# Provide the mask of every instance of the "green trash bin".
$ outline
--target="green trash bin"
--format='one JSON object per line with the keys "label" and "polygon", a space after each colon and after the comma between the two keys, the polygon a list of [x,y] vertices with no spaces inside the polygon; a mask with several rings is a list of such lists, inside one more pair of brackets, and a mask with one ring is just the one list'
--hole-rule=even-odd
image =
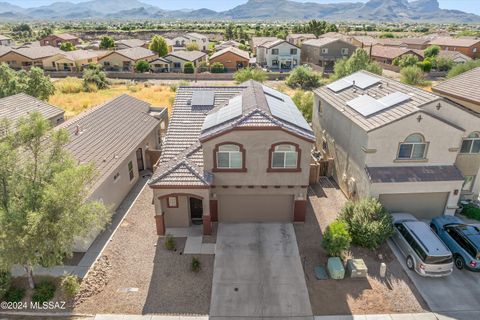
{"label": "green trash bin", "polygon": [[327,269],[330,276],[333,279],[339,280],[344,278],[345,276],[345,269],[341,260],[339,257],[330,257],[327,262]]}

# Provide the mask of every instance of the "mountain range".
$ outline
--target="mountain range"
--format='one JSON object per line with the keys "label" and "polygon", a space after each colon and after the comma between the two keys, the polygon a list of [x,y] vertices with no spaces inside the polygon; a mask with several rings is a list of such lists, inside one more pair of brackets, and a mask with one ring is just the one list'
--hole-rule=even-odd
{"label": "mountain range", "polygon": [[116,0],[91,0],[78,3],[64,2],[57,2],[49,5],[29,8],[23,8],[7,2],[0,2],[0,19],[9,20],[61,20],[84,19],[117,19],[121,20],[138,19],[227,20],[298,20],[321,19],[334,21],[417,22],[435,22],[439,23],[452,22],[472,23],[480,21],[480,16],[456,10],[449,10],[441,9],[437,0],[370,0],[366,3],[358,2],[352,2],[325,4],[287,0],[250,0],[229,10],[219,12],[209,9],[187,10],[164,10],[158,7],[135,0],[124,1]]}

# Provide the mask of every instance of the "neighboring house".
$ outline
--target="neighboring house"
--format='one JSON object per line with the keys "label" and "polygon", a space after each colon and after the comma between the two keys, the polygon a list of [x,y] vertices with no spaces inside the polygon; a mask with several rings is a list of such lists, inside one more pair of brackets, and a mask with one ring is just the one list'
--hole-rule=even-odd
{"label": "neighboring house", "polygon": [[300,62],[301,52],[300,48],[286,41],[281,39],[276,40],[271,42],[267,42],[257,47],[257,59],[256,61],[260,66],[265,67],[271,70],[290,70],[296,67]]}
{"label": "neighboring house", "polygon": [[212,222],[281,222],[304,221],[310,170],[310,154],[315,138],[311,129],[289,96],[253,81],[249,81],[238,86],[212,87],[178,87],[172,115],[158,166],[148,184],[153,190],[157,233],[165,236],[165,227],[187,227],[193,224],[203,224],[203,234],[211,234]]}
{"label": "neighboring house", "polygon": [[[148,103],[124,94],[89,110],[57,127],[68,130],[70,138],[66,147],[80,164],[93,163],[97,174],[93,182],[89,199],[101,201],[114,212],[138,180],[143,170],[153,170],[153,166],[158,158],[161,137],[159,136],[161,119],[150,115],[151,107]],[[75,245],[74,251],[85,252],[98,234],[100,230],[92,230],[89,236],[82,239],[78,239]],[[167,116],[167,112],[164,108],[163,118]]]}
{"label": "neighboring house", "polygon": [[392,65],[394,60],[410,54],[416,56],[421,62],[423,59],[423,51],[421,51],[405,48],[389,46],[376,45],[376,46],[364,48],[371,57],[374,60],[380,63],[388,65]]}
{"label": "neighboring house", "polygon": [[170,53],[163,57],[166,60],[170,61],[170,70],[174,72],[183,72],[184,65],[188,62],[193,62],[195,69],[202,62],[206,62],[207,54],[203,52],[199,51],[175,51]]}
{"label": "neighboring house", "polygon": [[480,39],[468,38],[461,38],[443,37],[439,37],[430,41],[430,45],[435,45],[439,46],[442,50],[451,51],[457,51],[468,56],[473,59],[480,58]]}
{"label": "neighboring house", "polygon": [[145,47],[146,49],[147,42],[143,40],[137,39],[125,39],[121,40],[115,41],[115,49],[118,50],[126,49],[130,48],[141,47]]}
{"label": "neighboring house", "polygon": [[24,93],[14,94],[0,99],[0,120],[6,119],[14,124],[18,120],[23,117],[28,117],[29,114],[33,112],[39,112],[45,119],[49,120],[52,126],[56,126],[64,122],[64,110],[33,97]]}
{"label": "neighboring house", "polygon": [[74,44],[72,45],[76,45],[80,44],[80,39],[77,37],[73,35],[67,33],[64,33],[60,34],[54,34],[47,36],[40,40],[40,45],[43,46],[47,46],[60,47],[62,43],[68,42]]}
{"label": "neighboring house", "polygon": [[66,71],[77,72],[82,71],[84,67],[90,64],[98,64],[98,58],[107,54],[107,51],[102,51],[94,50],[96,51],[82,50],[76,50],[74,51],[69,51],[57,54],[51,57],[49,57],[43,60],[43,66],[45,70],[56,71]]}
{"label": "neighboring house", "polygon": [[257,48],[267,42],[272,42],[278,40],[280,40],[276,37],[252,37],[250,41],[250,47],[252,51],[253,55],[257,55]]}
{"label": "neighboring house", "polygon": [[158,57],[157,59],[150,61],[150,70],[157,73],[170,72],[170,61],[161,57]]}
{"label": "neighboring house", "polygon": [[156,53],[148,49],[141,47],[134,47],[110,52],[104,56],[98,59],[98,63],[101,64],[106,71],[134,71],[135,63],[141,60],[144,60],[148,62],[155,60],[158,56]]}
{"label": "neighboring house", "polygon": [[214,62],[219,62],[223,64],[225,68],[229,71],[235,71],[249,66],[250,56],[248,52],[242,50],[235,47],[229,47],[214,53],[209,57],[209,62],[211,66]]}
{"label": "neighboring house", "polygon": [[427,219],[440,214],[454,214],[463,189],[478,194],[478,182],[473,183],[468,173],[472,166],[479,166],[478,155],[463,155],[461,149],[470,145],[472,133],[478,132],[480,125],[480,118],[464,107],[424,90],[364,71],[360,71],[316,90],[312,123],[317,139],[317,146],[321,151],[323,159],[332,159],[334,166],[328,170],[348,197],[358,199],[370,196],[378,198],[386,208],[393,212],[410,212],[423,219]]}
{"label": "neighboring house", "polygon": [[286,37],[286,41],[295,45],[298,47],[301,47],[304,41],[305,42],[307,40],[316,39],[316,36],[313,34],[306,33],[308,34],[290,34]]}
{"label": "neighboring house", "polygon": [[371,36],[352,36],[351,39],[351,43],[357,47],[359,47],[361,48],[375,45],[379,43],[378,39],[375,38]]}
{"label": "neighboring house", "polygon": [[0,62],[3,62],[7,64],[12,68],[17,70],[20,69],[29,69],[33,66],[43,68],[44,64],[43,61],[55,55],[64,53],[65,52],[55,47],[49,46],[41,46],[39,47],[30,47],[18,49],[10,49],[6,51],[2,51],[0,58]]}
{"label": "neighboring house", "polygon": [[215,51],[219,51],[229,47],[233,47],[238,48],[242,45],[241,43],[234,40],[226,40],[228,41],[224,41],[219,44],[215,45]]}
{"label": "neighboring house", "polygon": [[172,50],[173,52],[181,50],[185,50],[185,47],[189,44],[194,43],[198,45],[198,50],[206,52],[208,48],[209,41],[207,36],[197,33],[187,33],[180,36],[178,36],[172,39],[173,45]]}
{"label": "neighboring house", "polygon": [[29,48],[36,47],[40,47],[40,41],[35,41],[31,42],[26,42],[20,45],[14,46],[11,48],[16,49]]}
{"label": "neighboring house", "polygon": [[174,43],[174,41],[173,40],[168,38],[164,38],[167,45],[167,52],[169,53],[173,51]]}
{"label": "neighboring house", "polygon": [[397,47],[401,47],[402,44],[404,40],[403,38],[378,38],[377,41],[378,41],[378,45],[389,46]]}
{"label": "neighboring house", "polygon": [[439,58],[443,58],[450,59],[455,63],[465,63],[473,59],[470,57],[458,51],[452,51],[440,50],[438,56]]}
{"label": "neighboring house", "polygon": [[325,72],[332,72],[336,60],[350,57],[357,48],[352,44],[344,40],[336,38],[321,38],[305,41],[302,46],[302,50],[301,59],[302,63],[312,63],[324,68]]}
{"label": "neighboring house", "polygon": [[411,49],[420,50],[424,50],[428,47],[430,46],[430,39],[424,38],[404,38],[400,46],[405,47]]}
{"label": "neighboring house", "polygon": [[2,35],[0,35],[0,46],[12,46],[14,45],[14,41],[10,38],[6,36]]}

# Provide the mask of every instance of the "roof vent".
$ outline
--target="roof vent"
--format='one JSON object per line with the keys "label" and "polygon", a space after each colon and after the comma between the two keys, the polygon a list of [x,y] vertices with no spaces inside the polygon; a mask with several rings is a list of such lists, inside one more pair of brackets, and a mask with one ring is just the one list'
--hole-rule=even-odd
{"label": "roof vent", "polygon": [[80,125],[77,124],[75,130],[75,135],[80,135],[82,132]]}
{"label": "roof vent", "polygon": [[191,99],[188,99],[186,103],[188,104],[186,105],[191,105]]}
{"label": "roof vent", "polygon": [[378,86],[378,89],[382,89],[383,88],[383,84],[381,82]]}

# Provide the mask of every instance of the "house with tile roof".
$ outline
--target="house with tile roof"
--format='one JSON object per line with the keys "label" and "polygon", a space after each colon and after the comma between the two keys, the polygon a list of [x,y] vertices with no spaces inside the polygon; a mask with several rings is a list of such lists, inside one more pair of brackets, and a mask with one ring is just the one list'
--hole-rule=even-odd
{"label": "house with tile roof", "polygon": [[194,67],[198,67],[201,62],[207,62],[207,54],[201,51],[193,50],[195,51],[187,51],[183,50],[181,51],[174,51],[170,53],[163,57],[166,60],[170,61],[170,70],[174,72],[183,72],[184,67],[185,63],[189,62],[193,63]]}
{"label": "house with tile roof", "polygon": [[47,46],[60,47],[62,43],[64,43],[68,42],[74,44],[72,45],[77,45],[81,43],[80,39],[76,36],[66,33],[62,33],[60,34],[55,34],[49,35],[45,37],[40,40],[40,45],[43,46]]}
{"label": "house with tile roof", "polygon": [[219,51],[229,47],[233,47],[238,48],[243,44],[234,40],[228,40],[226,41],[220,42],[220,43],[214,46],[215,50],[215,51]]}
{"label": "house with tile roof", "polygon": [[159,57],[156,53],[148,49],[141,47],[134,47],[120,50],[112,51],[98,59],[98,63],[101,64],[106,71],[120,71],[133,72],[135,65],[138,61],[143,60],[149,62],[154,60]]}
{"label": "house with tile roof", "polygon": [[461,105],[433,93],[364,71],[360,71],[316,90],[312,119],[313,129],[317,138],[317,148],[321,151],[323,159],[332,159],[333,166],[329,171],[342,189],[352,200],[367,197],[376,197],[388,209],[393,212],[410,212],[423,219],[427,219],[440,214],[455,215],[459,200],[477,196],[480,184],[476,178],[480,162],[476,153],[479,148],[473,147],[476,138],[470,137],[480,129],[480,116]]}
{"label": "house with tile roof", "polygon": [[75,50],[73,51],[68,51],[57,54],[51,57],[45,58],[43,61],[43,66],[44,70],[55,71],[68,71],[75,72],[82,71],[84,67],[90,64],[97,64],[99,58],[109,53],[108,51],[98,50]]}
{"label": "house with tile roof", "polygon": [[406,55],[413,55],[417,57],[421,62],[423,59],[423,51],[419,50],[391,46],[375,45],[376,46],[368,47],[364,48],[369,54],[372,59],[382,64],[392,65],[395,59],[400,59]]}
{"label": "house with tile roof", "polygon": [[333,68],[336,60],[350,57],[356,49],[357,47],[347,41],[340,38],[322,37],[318,39],[307,40],[302,44],[301,57],[302,63],[311,63],[324,68],[325,72],[333,72]]}
{"label": "house with tile roof", "polygon": [[148,48],[147,45],[147,41],[139,39],[121,39],[123,40],[119,40],[115,41],[115,49],[118,50],[126,49],[130,48],[141,47]]}
{"label": "house with tile roof", "polygon": [[239,49],[235,47],[227,47],[223,49],[214,53],[209,57],[209,61],[210,65],[217,62],[221,63],[227,71],[235,71],[239,69],[245,68],[249,66],[250,54],[246,51]]}
{"label": "house with tile roof", "polygon": [[430,45],[435,45],[439,46],[442,50],[453,51],[458,51],[468,56],[473,59],[480,58],[480,38],[464,38],[442,37],[437,37],[430,41]]}
{"label": "house with tile roof", "polygon": [[268,41],[262,44],[257,47],[257,56],[256,63],[261,66],[267,68],[271,70],[290,70],[294,68],[300,64],[301,49],[297,46],[290,43],[285,40],[277,39],[273,41]]}
{"label": "house with tile roof", "polygon": [[[93,163],[96,173],[96,177],[92,184],[89,199],[102,201],[115,215],[115,211],[142,174],[152,169],[159,156],[159,150],[161,143],[161,123],[167,121],[167,108],[155,109],[148,103],[125,94],[124,94],[97,106],[61,124],[58,128],[66,129],[69,135],[69,141],[65,147],[80,164]],[[74,251],[83,252],[87,250],[99,232],[99,230],[93,230],[87,238],[77,240]]]}
{"label": "house with tile roof", "polygon": [[298,47],[301,47],[304,41],[318,38],[314,34],[308,33],[296,33],[287,35],[286,40],[286,41],[295,45]]}
{"label": "house with tile roof", "polygon": [[254,56],[255,55],[257,54],[257,48],[267,42],[272,42],[278,40],[278,38],[276,37],[261,37],[253,36],[255,37],[251,37],[250,43],[250,47]]}
{"label": "house with tile roof", "polygon": [[7,64],[12,68],[17,70],[20,69],[28,69],[32,67],[37,67],[44,68],[44,59],[46,59],[65,52],[56,47],[48,46],[39,46],[37,47],[27,47],[16,49],[5,47],[7,48],[0,48],[0,62],[3,62]]}
{"label": "house with tile roof", "polygon": [[289,96],[254,81],[249,81],[238,86],[210,87],[178,87],[170,122],[156,170],[148,183],[153,190],[157,233],[164,236],[166,227],[187,227],[193,224],[203,224],[203,234],[210,234],[212,222],[304,221],[307,191],[309,179],[310,152],[315,139],[314,133]]}
{"label": "house with tile roof", "polygon": [[11,38],[4,35],[0,35],[0,46],[10,46],[14,45],[14,41]]}

